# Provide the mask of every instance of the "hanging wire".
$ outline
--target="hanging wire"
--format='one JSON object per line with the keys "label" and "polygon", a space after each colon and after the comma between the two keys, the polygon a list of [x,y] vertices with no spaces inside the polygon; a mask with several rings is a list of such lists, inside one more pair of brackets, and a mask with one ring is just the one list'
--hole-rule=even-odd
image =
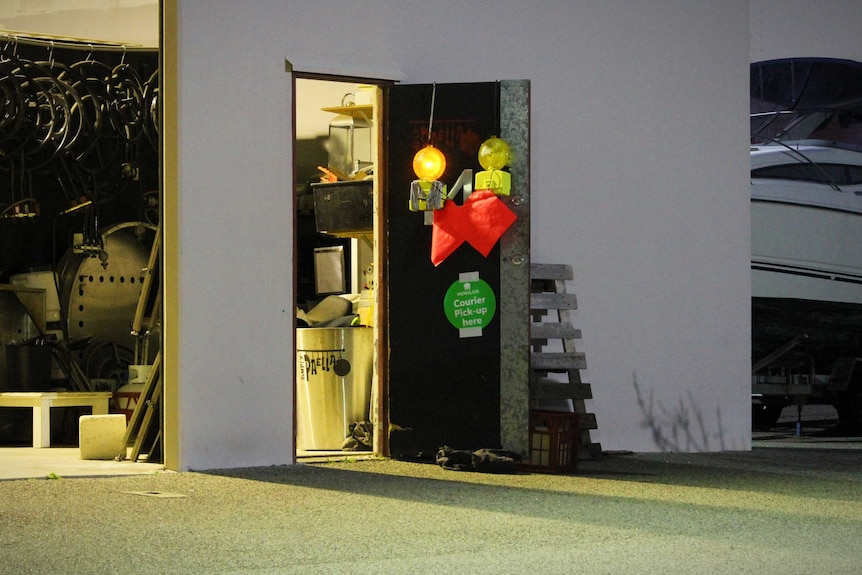
{"label": "hanging wire", "polygon": [[436,93],[436,83],[433,83],[432,88],[432,95],[430,112],[428,132],[428,140],[431,144],[432,134],[433,120],[435,107]]}

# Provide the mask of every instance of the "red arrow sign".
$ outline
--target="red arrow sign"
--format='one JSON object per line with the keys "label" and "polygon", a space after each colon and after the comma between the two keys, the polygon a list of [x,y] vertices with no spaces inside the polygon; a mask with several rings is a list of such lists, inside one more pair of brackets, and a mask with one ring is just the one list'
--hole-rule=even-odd
{"label": "red arrow sign", "polygon": [[484,256],[488,255],[493,247],[517,217],[491,190],[476,190],[468,198],[462,207],[448,200],[442,209],[434,211],[434,221],[432,235],[431,259],[436,267],[456,250],[465,240]]}

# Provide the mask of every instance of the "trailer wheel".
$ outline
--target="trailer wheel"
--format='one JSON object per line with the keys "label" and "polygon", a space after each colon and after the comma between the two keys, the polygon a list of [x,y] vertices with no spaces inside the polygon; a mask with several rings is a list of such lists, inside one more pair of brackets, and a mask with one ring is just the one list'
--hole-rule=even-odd
{"label": "trailer wheel", "polygon": [[840,429],[848,433],[855,435],[862,434],[862,391],[858,390],[851,391],[837,403],[836,401],[835,408],[838,413]]}
{"label": "trailer wheel", "polygon": [[752,404],[752,428],[756,430],[761,429],[766,429],[774,427],[780,417],[783,410],[783,406],[758,403]]}

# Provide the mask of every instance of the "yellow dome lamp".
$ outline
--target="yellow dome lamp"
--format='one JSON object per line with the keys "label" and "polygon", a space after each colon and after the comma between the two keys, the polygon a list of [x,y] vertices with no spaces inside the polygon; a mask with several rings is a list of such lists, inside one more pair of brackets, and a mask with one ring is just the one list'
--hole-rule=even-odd
{"label": "yellow dome lamp", "polygon": [[409,207],[412,212],[427,211],[442,209],[447,193],[447,186],[438,179],[445,173],[446,163],[445,155],[437,148],[429,144],[417,152],[413,159],[413,169],[418,179],[411,183]]}
{"label": "yellow dome lamp", "polygon": [[478,157],[479,162],[485,171],[477,172],[475,176],[475,190],[489,189],[499,196],[509,196],[511,189],[511,175],[502,169],[511,162],[511,152],[507,142],[493,135],[483,142],[479,148]]}
{"label": "yellow dome lamp", "polygon": [[417,152],[413,159],[413,170],[418,178],[425,181],[432,182],[442,177],[446,167],[446,159],[443,153],[432,145],[429,144]]}

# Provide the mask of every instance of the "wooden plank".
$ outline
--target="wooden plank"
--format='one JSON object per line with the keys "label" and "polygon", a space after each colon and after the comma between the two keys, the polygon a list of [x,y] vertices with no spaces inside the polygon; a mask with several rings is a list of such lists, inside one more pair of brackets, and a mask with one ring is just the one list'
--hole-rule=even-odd
{"label": "wooden plank", "polygon": [[531,399],[568,399],[579,400],[592,399],[591,385],[587,383],[574,384],[546,379],[540,379],[531,383]]}
{"label": "wooden plank", "polygon": [[573,275],[572,267],[570,265],[556,264],[531,263],[531,278],[542,280],[573,280]]}
{"label": "wooden plank", "polygon": [[587,369],[586,365],[585,354],[581,352],[557,353],[531,353],[531,367],[535,369],[551,371],[566,371],[574,369]]}
{"label": "wooden plank", "polygon": [[129,459],[134,462],[138,460],[144,442],[150,431],[151,425],[159,425],[159,420],[158,416],[159,408],[159,403],[162,389],[161,380],[159,380],[149,400],[145,402],[145,411],[141,425],[129,455]]}
{"label": "wooden plank", "polygon": [[577,298],[576,294],[557,293],[532,293],[530,296],[530,305],[532,310],[570,310],[577,309]]}
{"label": "wooden plank", "polygon": [[146,307],[154,277],[154,271],[157,265],[161,241],[161,226],[157,227],[147,266],[144,270],[144,282],[139,297],[135,315],[132,322],[132,327],[131,334],[137,336],[140,332]]}
{"label": "wooden plank", "polygon": [[147,461],[152,461],[155,453],[161,441],[163,433],[160,427],[147,454]]}
{"label": "wooden plank", "polygon": [[160,379],[161,349],[156,355],[150,372],[127,425],[123,440],[127,447],[137,435],[145,415],[146,407],[150,400],[152,395]]}
{"label": "wooden plank", "polygon": [[51,402],[51,407],[95,407],[103,402],[107,405],[107,400],[111,398],[112,392],[1,392],[0,394],[0,406],[19,407],[31,407],[42,404],[43,399]]}
{"label": "wooden plank", "polygon": [[579,426],[580,430],[584,430],[597,429],[597,423],[596,419],[595,414],[589,413],[580,413],[579,416]]}
{"label": "wooden plank", "polygon": [[531,323],[530,330],[531,340],[566,339],[581,339],[582,333],[580,329],[576,329],[569,323],[549,323]]}

